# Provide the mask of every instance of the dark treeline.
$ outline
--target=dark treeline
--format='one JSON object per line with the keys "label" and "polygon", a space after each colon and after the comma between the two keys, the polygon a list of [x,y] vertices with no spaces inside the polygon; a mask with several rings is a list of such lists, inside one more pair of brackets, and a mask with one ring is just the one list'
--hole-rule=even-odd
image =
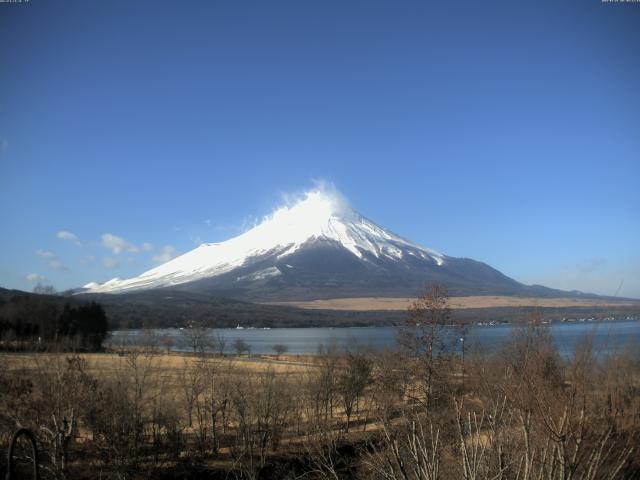
{"label": "dark treeline", "polygon": [[[53,297],[63,304],[70,299],[86,302],[94,301],[102,305],[108,317],[110,329],[174,328],[187,326],[194,323],[211,328],[233,328],[238,325],[258,327],[321,327],[344,326],[400,325],[405,321],[406,311],[347,311],[304,309],[287,306],[258,304],[234,299],[167,289],[160,290],[135,292],[115,295],[101,294]],[[450,319],[452,323],[471,324],[478,322],[516,322],[528,319],[530,309],[518,307],[496,307],[492,308],[473,308],[453,310]],[[558,307],[538,308],[544,320],[557,320],[563,318],[605,318],[609,317],[624,318],[628,316],[637,317],[640,313],[637,306],[621,305],[607,308],[585,307]],[[14,298],[34,294],[0,289],[0,306]]]}
{"label": "dark treeline", "polygon": [[[234,299],[168,289],[152,290],[115,295],[103,294],[86,295],[86,299],[96,301],[103,305],[109,318],[112,329],[127,329],[184,327],[194,322],[210,328],[232,328],[238,325],[260,327],[319,327],[344,326],[402,325],[407,313],[403,311],[346,311],[305,309],[288,306],[259,304]],[[590,307],[557,307],[539,308],[540,314],[547,320],[566,318],[595,318],[636,316],[640,314],[638,306],[621,306],[602,308]],[[454,323],[468,323],[495,321],[506,322],[525,320],[529,315],[530,308],[512,307],[460,309],[452,311],[450,320]]]}
{"label": "dark treeline", "polygon": [[375,353],[353,343],[344,351],[324,345],[314,357],[249,361],[242,351],[235,357],[205,353],[194,339],[194,353],[188,356],[166,355],[161,340],[151,337],[145,350],[124,350],[118,355],[19,355],[13,367],[0,372],[0,446],[6,446],[12,431],[19,425],[28,427],[37,434],[46,478],[156,479],[160,478],[446,480],[607,480],[639,478],[640,472],[640,354],[635,347],[600,356],[587,336],[569,358],[560,358],[546,326],[535,313],[514,331],[509,342],[498,351],[482,352],[469,347],[464,357],[447,347],[443,327],[450,320],[445,293],[435,287],[414,303],[404,326],[399,331],[400,349]]}
{"label": "dark treeline", "polygon": [[28,349],[35,345],[43,346],[55,344],[62,347],[73,347],[74,349],[99,350],[108,333],[109,326],[103,306],[95,302],[83,302],[53,295],[33,294],[18,294],[0,299],[0,345],[5,349]]}

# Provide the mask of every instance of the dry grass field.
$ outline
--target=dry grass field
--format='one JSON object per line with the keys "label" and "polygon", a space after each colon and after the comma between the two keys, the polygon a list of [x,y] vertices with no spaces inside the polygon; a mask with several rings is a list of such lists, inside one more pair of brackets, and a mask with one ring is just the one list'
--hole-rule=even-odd
{"label": "dry grass field", "polygon": [[[247,357],[229,357],[222,359],[218,357],[209,357],[206,361],[212,364],[238,371],[262,373],[268,370],[273,370],[277,373],[301,373],[313,368],[312,358],[307,356],[282,355],[278,360],[273,356],[264,355]],[[34,370],[53,365],[68,358],[70,353],[15,353],[1,352],[0,359],[3,370],[9,372]],[[128,357],[117,353],[79,353],[75,354],[86,362],[86,371],[97,376],[107,376],[119,372],[126,366]],[[202,361],[201,357],[183,353],[173,353],[157,353],[153,355],[154,370],[162,375],[173,376],[179,376],[182,371],[193,367]]]}
{"label": "dry grass field", "polygon": [[[313,360],[305,356],[281,356],[277,359],[268,355],[245,357],[229,356],[224,358],[195,356],[187,353],[173,353],[169,354],[155,352],[151,355],[139,351],[138,361],[144,368],[149,370],[149,376],[145,380],[155,385],[161,395],[172,398],[179,399],[184,392],[185,377],[203,365],[218,372],[233,372],[233,376],[256,377],[273,371],[276,375],[285,376],[292,380],[305,374],[314,368]],[[70,353],[0,353],[0,362],[5,372],[28,376],[34,373],[50,371],[54,374],[65,368]],[[119,353],[80,353],[72,355],[84,361],[84,372],[101,381],[109,381],[132,376],[132,358],[136,358],[136,353],[132,349],[125,354]]]}
{"label": "dry grass field", "polygon": [[[14,420],[36,432],[42,447],[44,478],[219,478],[400,479],[404,463],[414,461],[441,471],[440,480],[462,478],[471,457],[455,448],[461,442],[471,451],[487,448],[486,458],[476,460],[488,478],[495,478],[503,448],[516,458],[509,467],[518,478],[523,471],[523,460],[536,451],[544,461],[547,445],[577,452],[582,462],[574,467],[581,472],[594,467],[600,478],[623,479],[638,472],[636,451],[630,447],[638,438],[637,403],[632,392],[637,386],[637,364],[620,358],[600,372],[589,367],[552,365],[544,341],[519,377],[506,380],[498,372],[520,362],[521,347],[514,350],[514,363],[503,364],[500,358],[478,358],[467,364],[464,388],[459,362],[431,363],[427,358],[414,363],[402,355],[348,356],[332,353],[324,356],[240,357],[215,358],[194,355],[136,352],[71,355],[67,353],[0,354],[3,385],[9,388],[1,396],[4,429],[0,437],[4,448]],[[588,411],[577,410],[569,427],[562,426],[561,437],[545,430],[546,421],[562,419],[568,403]],[[46,433],[61,418],[75,426],[50,438]],[[536,384],[536,401],[546,405],[539,414],[528,397],[519,394]],[[585,460],[599,442],[607,445],[603,459]],[[603,408],[611,400],[610,391],[617,391],[613,415]],[[520,437],[529,426],[536,432],[532,440]],[[552,467],[566,459],[553,457],[547,462]],[[505,431],[515,439],[501,443]],[[535,412],[531,418],[518,415],[523,411]],[[589,378],[576,389],[578,378]],[[531,467],[543,468],[539,458]],[[432,445],[418,451],[417,445]],[[579,367],[577,378],[570,372]],[[425,368],[434,373],[426,378]]]}
{"label": "dry grass field", "polygon": [[[587,307],[640,306],[640,302],[636,301],[622,300],[617,301],[607,300],[571,298],[543,298],[499,296],[467,296],[463,297],[449,297],[449,307],[453,309],[464,309],[510,307]],[[326,299],[309,301],[275,302],[270,304],[285,305],[308,309],[314,309],[348,311],[405,311],[416,298],[368,297],[348,298]]]}
{"label": "dry grass field", "polygon": [[[329,346],[312,356],[282,355],[242,356],[172,353],[152,345],[100,353],[0,352],[0,449],[4,451],[17,427],[27,427],[38,437],[44,479],[97,478],[119,480],[195,478],[218,479],[400,480],[507,479],[589,480],[638,478],[640,474],[640,396],[640,356],[634,349],[597,359],[588,338],[577,347],[571,359],[560,358],[547,327],[533,322],[518,326],[505,346],[496,352],[434,355],[431,346],[442,342],[442,311],[432,306],[434,322],[407,328],[405,342],[395,351],[373,351],[353,345],[342,351]],[[576,475],[533,476],[532,471],[561,471],[567,465]],[[422,468],[427,474],[404,476],[406,468]],[[0,464],[0,477],[6,474],[6,465]]]}

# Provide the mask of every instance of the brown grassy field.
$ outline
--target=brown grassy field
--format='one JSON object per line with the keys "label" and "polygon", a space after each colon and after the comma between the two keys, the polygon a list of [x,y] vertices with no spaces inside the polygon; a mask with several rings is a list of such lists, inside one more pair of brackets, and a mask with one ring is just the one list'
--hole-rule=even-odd
{"label": "brown grassy field", "polygon": [[[575,476],[544,476],[549,480],[623,480],[640,476],[640,414],[640,357],[634,348],[598,358],[590,336],[583,339],[569,358],[561,357],[547,325],[536,315],[516,326],[505,345],[493,352],[436,351],[445,342],[448,299],[437,285],[426,292],[402,330],[397,349],[376,351],[353,344],[342,350],[329,345],[312,356],[282,355],[213,355],[194,348],[194,353],[169,353],[152,338],[146,346],[121,348],[103,353],[56,353],[52,351],[0,354],[0,450],[6,450],[16,429],[26,427],[37,436],[44,480],[97,478],[119,480],[197,478],[307,480],[433,480],[518,478],[532,480],[531,471],[560,471],[568,465]],[[28,467],[29,451],[24,443],[15,458]],[[406,468],[425,470],[429,475],[406,475]],[[0,463],[0,478],[8,468]]]}
{"label": "brown grassy field", "polygon": [[[488,474],[480,478],[497,478],[503,453],[508,448],[512,478],[523,478],[524,468],[556,468],[567,459],[545,454],[547,450],[576,452],[578,474],[592,470],[599,474],[590,478],[626,479],[640,473],[640,459],[635,448],[640,430],[637,391],[640,360],[632,350],[596,363],[586,344],[571,361],[563,361],[557,354],[545,328],[523,327],[500,353],[469,355],[466,361],[456,356],[433,357],[408,350],[374,352],[353,347],[345,353],[330,349],[313,356],[217,356],[168,353],[151,348],[100,353],[0,353],[0,449],[5,450],[16,426],[25,426],[37,434],[44,480],[64,478],[143,479],[157,478],[300,479],[401,479],[401,465],[418,464],[441,470],[440,480],[462,479],[472,457],[457,447],[463,443],[471,451],[486,449],[486,458],[477,464]],[[603,456],[589,456],[597,445],[607,445]],[[433,337],[411,335],[425,346]],[[561,431],[548,431],[548,425],[560,425]],[[7,472],[0,461],[0,477]]]}
{"label": "brown grassy field", "polygon": [[[276,360],[275,356],[264,355],[247,357],[229,357],[222,359],[218,357],[210,357],[206,361],[236,371],[244,371],[256,373],[262,373],[268,370],[273,370],[277,373],[301,373],[313,368],[312,358],[307,356],[283,355]],[[12,353],[2,352],[0,356],[0,363],[6,372],[27,371],[49,367],[65,360],[71,354],[67,353]],[[177,377],[185,370],[194,367],[203,358],[189,354],[172,352],[171,354],[157,353],[153,355],[154,371],[162,377]],[[116,353],[80,353],[75,354],[86,362],[87,372],[98,377],[114,375],[126,367],[127,357]]]}
{"label": "brown grassy field", "polygon": [[[463,297],[450,297],[448,306],[453,309],[463,309],[509,307],[600,307],[623,306],[640,306],[640,301],[618,300],[614,301],[609,300],[567,298],[544,298],[497,296],[467,296]],[[344,298],[307,301],[279,302],[270,303],[272,304],[293,306],[306,309],[314,309],[348,311],[404,311],[416,299],[410,298],[376,297],[360,297],[356,298]]]}

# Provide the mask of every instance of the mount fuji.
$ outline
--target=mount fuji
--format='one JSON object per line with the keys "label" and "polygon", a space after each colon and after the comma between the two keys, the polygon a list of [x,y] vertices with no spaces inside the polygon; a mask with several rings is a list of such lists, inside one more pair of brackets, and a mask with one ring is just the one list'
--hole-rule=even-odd
{"label": "mount fuji", "polygon": [[355,211],[340,194],[321,188],[307,193],[296,204],[280,208],[245,233],[220,243],[206,243],[134,278],[124,279],[115,278],[102,284],[89,283],[78,293],[101,293],[116,294],[159,289],[167,289],[237,298],[253,301],[283,301],[357,297],[386,297],[415,296],[427,282],[445,283],[452,295],[495,295],[566,296],[567,292],[521,284],[484,263],[465,258],[451,257],[409,241],[376,224]]}

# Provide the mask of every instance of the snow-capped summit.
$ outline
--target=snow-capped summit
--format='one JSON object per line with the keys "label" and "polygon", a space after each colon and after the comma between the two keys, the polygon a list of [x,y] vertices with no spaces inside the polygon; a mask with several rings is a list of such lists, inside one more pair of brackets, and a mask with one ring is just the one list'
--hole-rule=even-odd
{"label": "snow-capped summit", "polygon": [[[425,248],[406,240],[379,226],[357,213],[339,193],[325,188],[319,188],[305,194],[301,199],[289,206],[284,206],[276,210],[259,224],[245,233],[224,242],[203,244],[191,251],[146,272],[137,277],[123,280],[116,278],[102,284],[93,282],[84,286],[84,292],[101,293],[117,293],[129,291],[181,285],[202,280],[225,276],[237,270],[238,274],[231,277],[235,284],[268,279],[306,267],[295,264],[305,250],[331,246],[336,251],[348,252],[354,261],[376,264],[395,262],[419,261],[442,267],[448,259],[441,253]],[[312,276],[314,271],[310,270],[304,273]],[[225,284],[229,285],[230,278],[225,278]]]}
{"label": "snow-capped summit", "polygon": [[452,295],[499,295],[548,296],[559,295],[558,291],[519,283],[486,264],[470,259],[447,256],[404,239],[357,213],[339,193],[331,189],[320,187],[276,210],[256,226],[238,236],[220,243],[207,243],[129,280],[116,278],[102,284],[90,283],[77,293],[124,293],[168,288],[205,296],[210,295],[253,301],[284,301],[355,297],[411,297],[419,293],[426,283],[445,283]]}

